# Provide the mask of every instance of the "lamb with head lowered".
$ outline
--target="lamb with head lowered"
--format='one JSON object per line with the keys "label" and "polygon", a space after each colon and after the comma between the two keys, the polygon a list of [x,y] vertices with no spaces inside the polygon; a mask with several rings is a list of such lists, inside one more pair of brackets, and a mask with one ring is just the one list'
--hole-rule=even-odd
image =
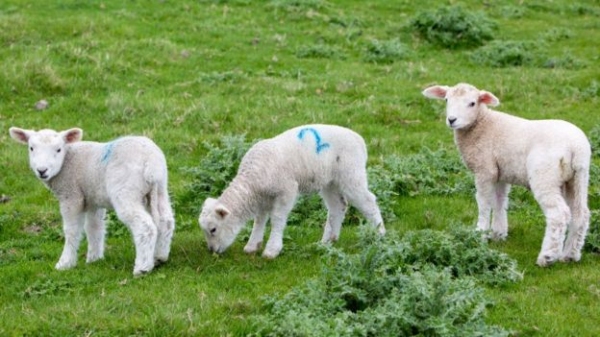
{"label": "lamb with head lowered", "polygon": [[133,272],[136,276],[152,271],[156,263],[163,263],[168,259],[175,223],[167,189],[167,165],[163,152],[155,143],[146,137],[134,136],[122,137],[107,143],[81,141],[83,130],[75,128],[59,132],[48,129],[37,131],[11,127],[9,133],[13,139],[28,146],[30,166],[35,174],[53,193],[59,201],[65,239],[64,251],[55,267],[60,270],[72,268],[77,264],[77,253],[84,231],[88,240],[87,263],[104,258],[105,228],[105,209],[114,209],[117,216],[131,231],[136,250],[135,264]]}
{"label": "lamb with head lowered", "polygon": [[203,204],[199,219],[199,224],[205,235],[209,249],[218,253],[224,252],[233,242],[240,231],[248,220],[255,219],[250,237],[244,249],[245,253],[253,253],[261,249],[266,223],[270,218],[271,232],[262,255],[267,258],[275,258],[283,248],[283,232],[286,225],[288,215],[295,204],[299,194],[319,192],[328,211],[322,242],[326,243],[338,240],[348,203],[358,209],[365,217],[382,235],[386,232],[376,198],[368,189],[366,165],[367,161],[367,152],[365,142],[360,135],[349,129],[333,125],[305,125],[288,130],[273,138],[260,141],[250,148],[242,159],[236,176],[218,199],[207,198]]}
{"label": "lamb with head lowered", "polygon": [[446,99],[446,123],[454,132],[455,142],[467,167],[474,173],[476,189],[476,199],[479,211],[477,229],[490,231],[490,213],[494,214],[491,221],[491,238],[504,239],[508,231],[507,214],[508,196],[511,184],[521,185],[530,189],[545,215],[546,227],[541,249],[537,259],[538,266],[546,266],[557,261],[579,261],[589,225],[590,217],[587,198],[591,155],[591,146],[585,134],[577,126],[562,120],[529,120],[493,110],[488,107],[499,106],[499,99],[491,93],[462,82],[452,87],[437,85],[425,89],[423,93],[427,98]]}

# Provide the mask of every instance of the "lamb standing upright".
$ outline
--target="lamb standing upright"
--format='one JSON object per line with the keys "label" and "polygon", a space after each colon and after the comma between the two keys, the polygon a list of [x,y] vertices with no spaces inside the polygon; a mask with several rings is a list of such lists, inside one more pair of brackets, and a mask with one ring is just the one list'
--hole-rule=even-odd
{"label": "lamb standing upright", "polygon": [[365,142],[360,135],[349,129],[332,125],[306,125],[291,129],[273,138],[258,142],[243,157],[237,175],[218,199],[209,198],[205,200],[199,219],[200,228],[204,231],[209,248],[218,253],[225,251],[232,243],[247,220],[254,218],[254,223],[251,235],[244,249],[246,253],[256,252],[262,245],[266,222],[271,219],[271,234],[262,255],[268,258],[276,258],[283,247],[282,238],[288,215],[292,209],[299,193],[319,192],[328,210],[328,214],[322,239],[323,243],[338,240],[348,202],[359,210],[384,235],[385,229],[375,196],[368,190],[366,166],[367,154]]}
{"label": "lamb standing upright", "polygon": [[82,137],[82,129],[74,128],[60,132],[47,129],[37,131],[11,127],[9,133],[13,139],[29,146],[30,167],[36,175],[53,193],[59,201],[65,239],[65,247],[55,268],[60,270],[72,268],[77,264],[77,253],[84,228],[88,242],[87,263],[93,262],[104,257],[105,225],[104,219],[107,208],[114,208],[119,219],[128,226],[132,234],[136,249],[134,272],[136,276],[152,271],[155,263],[164,262],[168,259],[174,227],[174,220],[167,189],[167,165],[164,155],[158,146],[146,137],[123,137],[107,143],[80,141]]}
{"label": "lamb standing upright", "polygon": [[492,94],[467,84],[462,83],[453,87],[443,86],[433,86],[422,91],[426,97],[447,100],[446,123],[454,132],[455,142],[467,167],[474,173],[479,214],[476,228],[483,230],[490,230],[490,211],[494,210],[491,225],[492,238],[502,239],[506,237],[508,228],[506,211],[510,184],[526,186],[532,191],[546,218],[546,228],[541,250],[537,260],[538,266],[546,266],[556,261],[579,261],[589,225],[590,215],[587,202],[591,149],[589,141],[583,132],[573,124],[560,120],[528,120],[492,110],[487,106],[498,106],[499,100]]}

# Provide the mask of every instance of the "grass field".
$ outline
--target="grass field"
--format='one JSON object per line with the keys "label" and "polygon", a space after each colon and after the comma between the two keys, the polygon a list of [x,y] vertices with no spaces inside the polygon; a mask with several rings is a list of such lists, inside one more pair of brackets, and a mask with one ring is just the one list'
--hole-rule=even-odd
{"label": "grass field", "polygon": [[[209,153],[208,143],[219,148],[225,136],[243,135],[247,141],[268,138],[294,126],[311,123],[331,123],[353,128],[367,140],[370,167],[382,165],[390,158],[422,158],[424,149],[445,152],[457,161],[451,130],[444,125],[443,103],[425,99],[420,93],[427,85],[466,82],[494,93],[502,102],[498,109],[531,119],[556,118],[573,122],[589,135],[595,152],[600,144],[600,53],[600,1],[470,1],[308,0],[58,1],[3,0],[0,4],[0,260],[0,336],[244,336],[254,333],[253,316],[264,313],[264,296],[280,296],[322,273],[321,250],[316,247],[323,230],[316,225],[289,224],[281,257],[271,261],[243,254],[243,234],[225,254],[216,257],[209,252],[196,222],[203,199],[189,192],[202,159]],[[177,220],[170,261],[144,278],[132,278],[134,248],[128,231],[111,215],[105,260],[85,265],[85,242],[80,249],[78,267],[68,271],[54,271],[63,243],[58,203],[29,170],[26,149],[9,139],[8,127],[63,129],[80,126],[86,140],[107,141],[128,133],[150,136],[164,151],[169,163],[170,189]],[[600,307],[600,222],[596,212],[600,204],[597,165],[591,174],[590,205],[593,215],[590,237],[597,245],[587,248],[580,263],[554,265],[543,269],[534,265],[544,234],[544,215],[525,189],[515,188],[509,211],[509,240],[490,245],[516,260],[524,280],[499,286],[484,285],[485,294],[494,304],[487,307],[485,322],[504,328],[513,336],[599,336]],[[425,184],[408,185],[403,193],[391,193],[394,217],[385,224],[389,231],[401,234],[414,230],[434,229],[444,231],[457,226],[475,226],[476,206],[466,167],[460,179],[471,188],[454,193],[440,193],[424,188]],[[418,33],[414,20],[422,14],[457,7],[490,25],[490,36],[471,29],[481,40],[460,35],[437,41]],[[445,158],[425,164],[416,178],[442,185]],[[360,233],[356,218],[344,227],[337,247],[352,253]],[[35,108],[40,100],[48,101],[45,109]],[[468,44],[453,45],[463,37]],[[436,18],[442,24],[450,15]]]}

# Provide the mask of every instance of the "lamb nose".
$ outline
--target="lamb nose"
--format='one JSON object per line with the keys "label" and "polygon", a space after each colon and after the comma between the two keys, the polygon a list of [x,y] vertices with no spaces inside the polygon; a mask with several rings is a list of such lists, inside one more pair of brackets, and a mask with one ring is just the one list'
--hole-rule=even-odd
{"label": "lamb nose", "polygon": [[40,176],[44,176],[48,169],[46,168],[40,168],[42,169],[37,169],[38,172]]}
{"label": "lamb nose", "polygon": [[448,117],[448,121],[451,126],[457,119],[456,117]]}

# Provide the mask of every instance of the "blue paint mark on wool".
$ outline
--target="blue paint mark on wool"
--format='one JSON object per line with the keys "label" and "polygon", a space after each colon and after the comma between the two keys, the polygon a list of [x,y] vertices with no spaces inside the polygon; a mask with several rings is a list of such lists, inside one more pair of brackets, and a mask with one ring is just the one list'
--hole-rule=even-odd
{"label": "blue paint mark on wool", "polygon": [[312,128],[302,128],[298,134],[298,138],[301,140],[303,139],[306,132],[310,132],[315,137],[316,145],[316,151],[318,155],[322,150],[330,147],[330,145],[331,144],[322,142],[321,137],[319,133],[316,129]]}
{"label": "blue paint mark on wool", "polygon": [[102,163],[107,163],[112,153],[112,150],[115,142],[113,141],[106,144],[105,143],[103,154],[101,159]]}

